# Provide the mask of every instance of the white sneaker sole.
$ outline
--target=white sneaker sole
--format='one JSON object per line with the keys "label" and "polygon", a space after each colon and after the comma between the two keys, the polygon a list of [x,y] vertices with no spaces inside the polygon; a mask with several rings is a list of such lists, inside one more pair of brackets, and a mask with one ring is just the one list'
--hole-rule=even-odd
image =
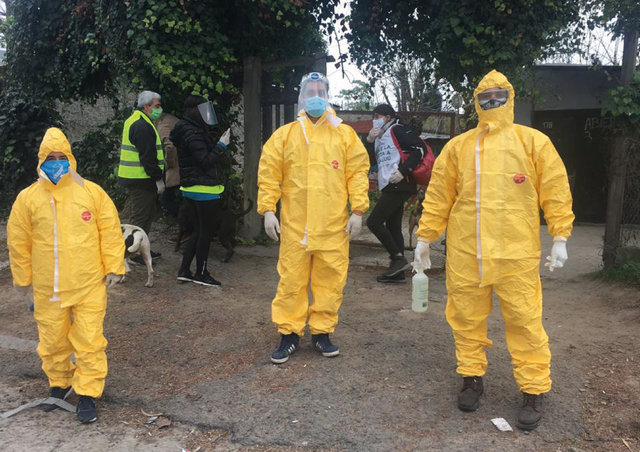
{"label": "white sneaker sole", "polygon": [[271,357],[271,362],[275,364],[281,364],[287,362],[289,359],[290,355],[284,358],[278,359],[274,359],[276,358]]}
{"label": "white sneaker sole", "polygon": [[92,423],[96,421],[97,421],[97,417],[94,418],[90,420],[80,421],[82,424],[87,424]]}
{"label": "white sneaker sole", "polygon": [[192,282],[199,285],[210,287],[214,287],[218,288],[222,286],[221,285],[209,284],[204,282],[198,281],[194,279],[190,281]]}
{"label": "white sneaker sole", "polygon": [[339,355],[339,350],[337,350],[333,352],[321,352],[322,356],[327,357],[334,357]]}

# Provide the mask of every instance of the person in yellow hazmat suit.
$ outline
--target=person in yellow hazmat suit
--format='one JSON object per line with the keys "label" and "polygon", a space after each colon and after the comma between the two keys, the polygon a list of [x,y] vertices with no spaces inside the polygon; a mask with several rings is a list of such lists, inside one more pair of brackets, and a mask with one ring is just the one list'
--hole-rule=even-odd
{"label": "person in yellow hazmat suit", "polygon": [[547,266],[552,270],[563,266],[567,259],[566,242],[571,233],[573,224],[572,199],[565,167],[549,138],[539,131],[514,123],[514,89],[505,76],[494,69],[482,79],[474,93],[479,123],[477,127],[451,140],[436,160],[417,234],[419,240],[415,253],[414,268],[430,268],[429,245],[447,231],[446,283],[448,294],[446,317],[452,329],[456,347],[457,371],[463,378],[463,386],[458,398],[458,407],[465,412],[478,409],[487,363],[484,348],[493,345],[487,336],[487,319],[492,309],[492,293],[497,295],[506,327],[507,346],[512,358],[515,379],[524,397],[516,426],[530,431],[539,425],[544,411],[544,394],[551,389],[549,344],[542,322],[542,296],[539,269],[541,251],[539,208],[543,210],[554,245]]}
{"label": "person in yellow hazmat suit", "polygon": [[[102,395],[107,372],[106,341],[103,335],[103,324],[107,300],[106,289],[116,284],[125,273],[124,260],[125,248],[117,210],[109,197],[100,186],[79,176],[69,142],[61,130],[51,127],[45,134],[38,153],[38,180],[19,193],[12,207],[7,226],[8,244],[13,282],[16,290],[27,298],[33,297],[39,337],[38,353],[42,360],[42,367],[48,378],[50,387],[49,397],[64,399],[72,389],[79,397],[77,415],[80,422],[87,423],[97,420],[95,399]],[[42,404],[44,411],[54,410],[58,405]],[[75,365],[71,359],[71,354],[75,354]]]}
{"label": "person in yellow hazmat suit", "polygon": [[[368,191],[369,156],[360,139],[352,128],[342,123],[329,106],[329,83],[324,75],[314,72],[302,77],[299,98],[299,114],[297,120],[278,128],[264,146],[259,165],[258,180],[258,212],[264,216],[266,233],[277,242],[281,231],[280,255],[277,267],[280,279],[276,295],[272,303],[272,319],[281,335],[281,342],[271,357],[272,362],[278,364],[286,362],[299,345],[299,337],[303,335],[307,319],[312,335],[312,344],[325,358],[339,355],[339,349],[329,340],[329,334],[334,332],[346,282],[349,260],[349,237],[354,237],[360,232],[363,213],[369,208]],[[281,202],[281,226],[275,214],[277,201]],[[314,302],[309,306],[308,293],[310,284]],[[352,213],[349,217],[347,206],[348,202]]]}

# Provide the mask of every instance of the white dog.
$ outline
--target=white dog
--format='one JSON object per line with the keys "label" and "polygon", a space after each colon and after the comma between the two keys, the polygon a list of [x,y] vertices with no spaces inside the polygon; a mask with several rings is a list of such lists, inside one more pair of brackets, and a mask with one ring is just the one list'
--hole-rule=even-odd
{"label": "white dog", "polygon": [[125,252],[124,261],[126,269],[126,275],[122,278],[120,282],[124,282],[126,277],[130,271],[130,267],[127,260],[130,256],[141,255],[146,265],[148,274],[148,278],[145,287],[152,287],[154,280],[154,272],[152,266],[152,260],[150,252],[150,242],[148,236],[142,228],[128,224],[121,224],[122,231],[125,242]]}

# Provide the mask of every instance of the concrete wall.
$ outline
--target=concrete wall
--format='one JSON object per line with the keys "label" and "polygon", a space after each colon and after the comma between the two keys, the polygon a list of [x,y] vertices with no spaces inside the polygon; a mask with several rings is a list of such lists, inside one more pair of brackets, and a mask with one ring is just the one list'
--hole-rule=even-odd
{"label": "concrete wall", "polygon": [[536,88],[539,93],[535,99],[527,98],[516,101],[515,112],[515,123],[531,126],[533,125],[533,111],[576,110],[582,110],[601,109],[608,90],[618,85],[618,79],[620,72],[620,67],[616,66],[603,67],[597,70],[581,65],[541,65],[534,68],[536,77],[535,82]]}

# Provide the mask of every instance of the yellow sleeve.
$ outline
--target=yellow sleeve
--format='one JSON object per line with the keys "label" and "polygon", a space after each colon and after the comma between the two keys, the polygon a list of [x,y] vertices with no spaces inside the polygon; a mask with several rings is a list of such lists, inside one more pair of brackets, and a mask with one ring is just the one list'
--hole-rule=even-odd
{"label": "yellow sleeve", "polygon": [[561,236],[568,238],[571,234],[575,217],[572,210],[572,197],[565,167],[552,142],[545,136],[545,141],[539,151],[535,162],[538,179],[538,192],[540,205],[544,213],[550,235],[554,237]]}
{"label": "yellow sleeve", "polygon": [[434,166],[423,204],[424,209],[419,223],[419,227],[416,234],[418,238],[430,242],[434,242],[440,238],[446,228],[451,210],[456,197],[456,188],[458,176],[457,157],[454,151],[454,147],[448,143],[443,149],[441,153],[435,161]]}
{"label": "yellow sleeve", "polygon": [[10,263],[14,285],[19,286],[28,286],[32,284],[32,235],[31,216],[25,201],[25,196],[23,191],[18,196],[12,207],[7,226],[7,238],[9,251]]}
{"label": "yellow sleeve", "polygon": [[281,194],[284,170],[284,141],[282,137],[282,133],[279,128],[268,140],[263,147],[262,153],[259,164],[258,175],[258,214],[263,215],[268,211],[276,212],[276,204],[280,200]]}
{"label": "yellow sleeve", "polygon": [[349,200],[352,211],[357,210],[365,212],[369,209],[369,199],[368,195],[369,183],[368,175],[370,167],[370,163],[369,156],[361,140],[352,128],[348,126],[347,139],[347,146],[345,171]]}
{"label": "yellow sleeve", "polygon": [[100,237],[101,256],[105,270],[105,275],[111,273],[121,275],[125,274],[124,258],[125,250],[125,246],[119,219],[118,212],[112,200],[104,190],[97,185],[98,193],[95,194],[97,217],[97,225]]}

